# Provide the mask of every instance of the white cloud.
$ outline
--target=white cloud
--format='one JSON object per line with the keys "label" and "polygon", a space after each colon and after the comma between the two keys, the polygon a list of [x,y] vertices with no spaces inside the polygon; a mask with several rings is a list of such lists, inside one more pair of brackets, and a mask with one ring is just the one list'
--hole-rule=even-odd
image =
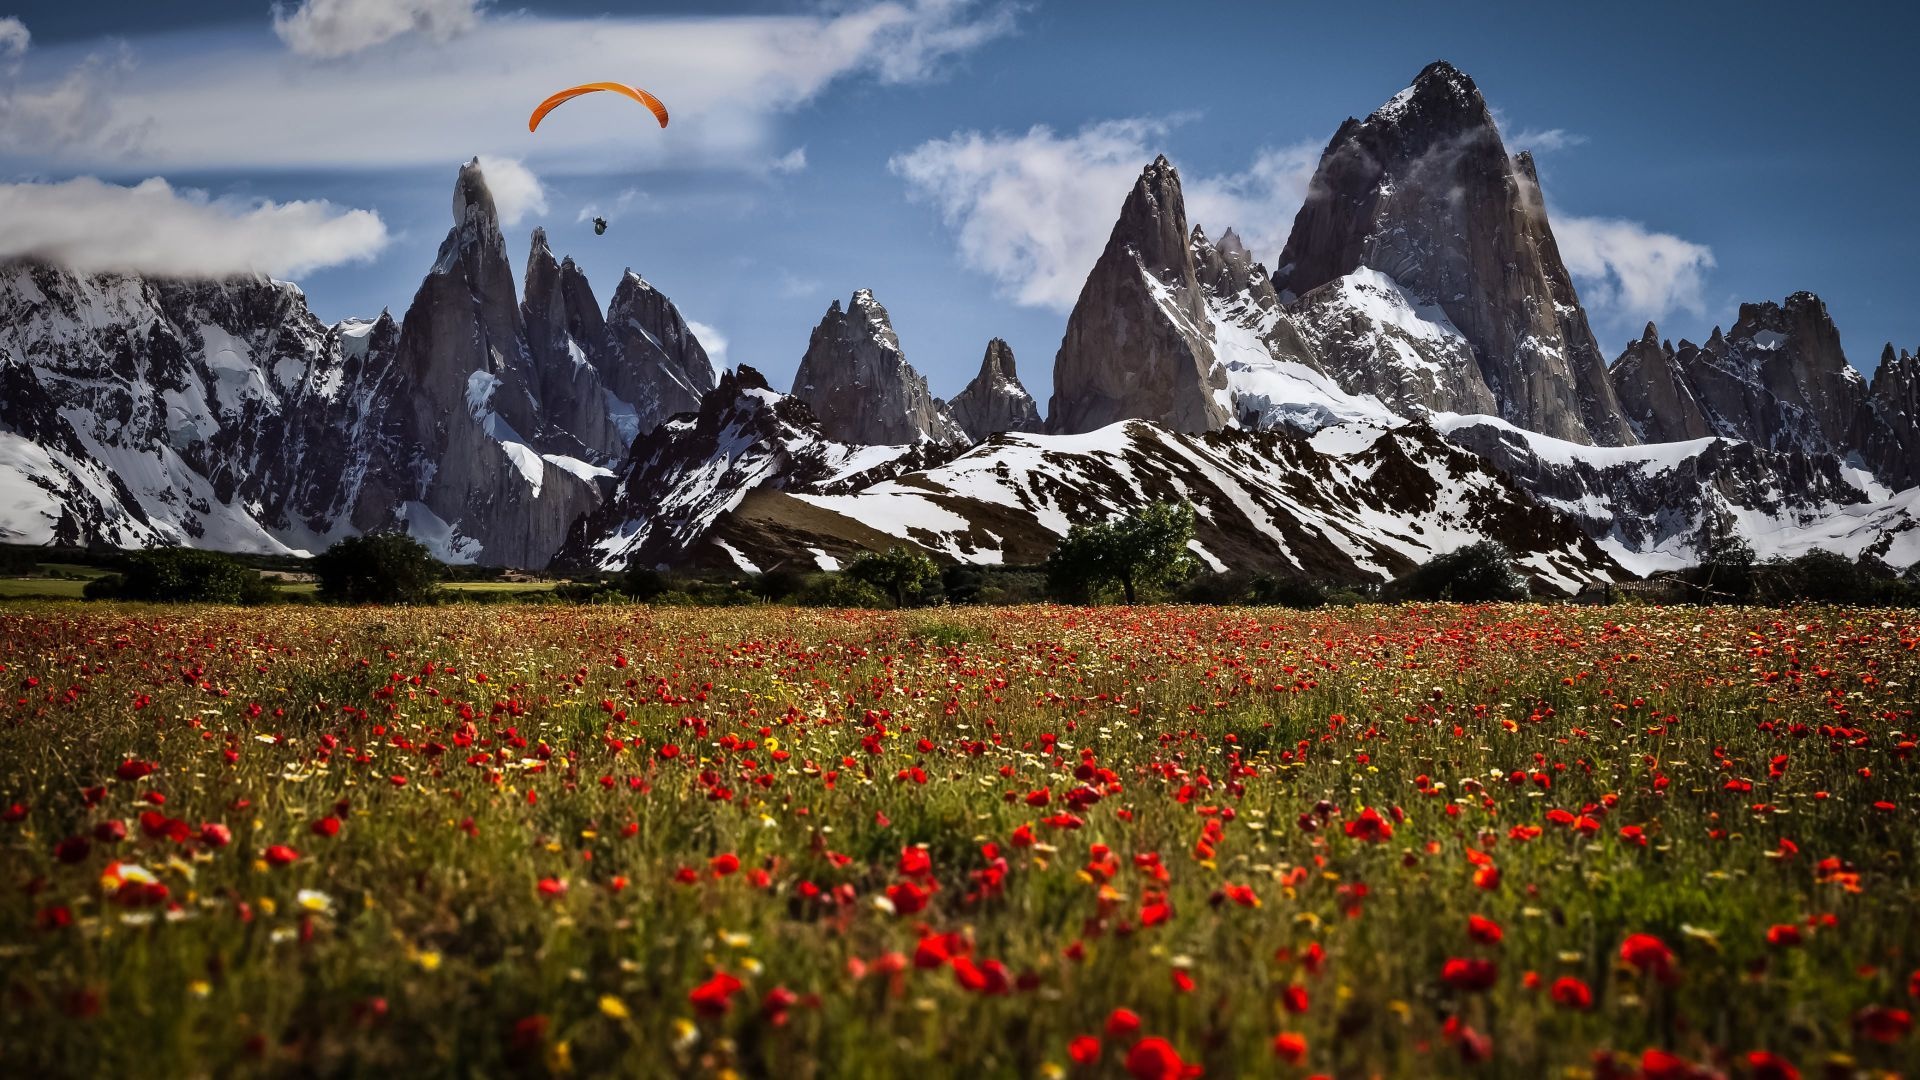
{"label": "white cloud", "polygon": [[1522,129],[1507,137],[1506,142],[1510,150],[1527,150],[1537,153],[1555,152],[1586,143],[1588,137],[1560,128],[1542,130]]}
{"label": "white cloud", "polygon": [[24,84],[20,77],[32,36],[17,18],[0,19],[0,63],[4,63],[6,82],[0,85],[0,150],[31,155],[80,148],[86,151],[117,155],[133,151],[142,141],[144,125],[114,116],[114,101],[127,74],[134,68],[131,50],[124,45],[76,55],[59,74]]}
{"label": "white cloud", "polygon": [[709,325],[693,320],[687,320],[688,328],[706,351],[716,373],[723,371],[729,366],[728,357],[728,339],[717,329]]}
{"label": "white cloud", "polygon": [[1000,0],[982,5],[974,0],[911,0],[873,4],[849,12],[835,29],[835,36],[851,41],[867,40],[873,44],[870,62],[881,83],[915,83],[934,76],[948,59],[1012,32],[1015,19],[1015,5]]}
{"label": "white cloud", "polygon": [[[890,160],[890,169],[907,182],[911,196],[935,205],[954,232],[963,263],[992,277],[1003,293],[1019,304],[1063,310],[1071,307],[1106,241],[1128,191],[1173,125],[1171,120],[1132,118],[1091,124],[1068,136],[1039,125],[1022,134],[966,132],[925,143]],[[1222,175],[1182,177],[1190,223],[1200,223],[1215,237],[1231,226],[1245,238],[1256,257],[1271,261],[1278,253],[1311,177],[1318,149],[1305,145],[1261,151],[1244,171]]]}
{"label": "white cloud", "polygon": [[488,188],[493,196],[501,224],[505,226],[516,226],[531,215],[547,213],[549,207],[543,185],[537,176],[520,160],[480,154],[479,163]]}
{"label": "white cloud", "polygon": [[1563,260],[1576,279],[1584,304],[1602,316],[1631,324],[1660,318],[1677,309],[1701,316],[1705,311],[1703,292],[1706,273],[1717,264],[1709,247],[1668,234],[1651,231],[1639,222],[1615,219],[1563,216],[1554,218],[1553,228]]}
{"label": "white cloud", "polygon": [[9,60],[16,60],[24,56],[30,46],[31,34],[26,25],[17,16],[0,17],[0,59]]}
{"label": "white cloud", "polygon": [[[937,77],[958,56],[1012,30],[1013,8],[997,0],[859,0],[801,14],[564,18],[509,12],[491,14],[435,48],[400,48],[413,38],[321,63],[280,49],[262,50],[257,36],[229,32],[141,37],[130,44],[140,63],[123,74],[98,120],[110,130],[140,131],[138,142],[104,143],[77,129],[35,142],[30,167],[94,172],[435,166],[481,154],[522,159],[545,175],[628,174],[652,169],[721,168],[760,173],[781,153],[778,118],[817,99],[829,86],[852,78],[894,83]],[[529,134],[527,115],[544,96],[591,73],[631,72],[670,107],[672,124],[658,129],[639,106],[614,95],[593,95],[567,103]],[[36,51],[35,92],[84,55],[76,46]],[[318,7],[310,4],[281,15],[284,23]]]}
{"label": "white cloud", "polygon": [[805,170],[807,166],[807,156],[806,149],[803,145],[773,160],[768,166],[770,171],[777,174],[791,174]]}
{"label": "white cloud", "polygon": [[127,187],[84,176],[59,183],[0,184],[0,259],[27,257],[60,262],[82,271],[120,271],[179,277],[215,277],[258,272],[284,278],[343,263],[370,259],[386,246],[389,234],[379,216],[373,211],[341,208],[323,201],[270,202],[217,199],[192,189],[176,189],[158,177]]}
{"label": "white cloud", "polygon": [[324,59],[335,59],[357,53],[409,34],[418,34],[442,43],[477,26],[484,0],[304,0],[291,8],[276,3],[273,8],[273,30],[296,55]]}

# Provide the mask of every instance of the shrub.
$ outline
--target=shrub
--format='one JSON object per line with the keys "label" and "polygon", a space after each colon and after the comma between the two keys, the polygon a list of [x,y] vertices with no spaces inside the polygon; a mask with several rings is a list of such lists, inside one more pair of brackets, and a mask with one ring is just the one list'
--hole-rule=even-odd
{"label": "shrub", "polygon": [[431,602],[444,570],[423,545],[399,533],[379,533],[341,539],[314,560],[314,569],[319,581],[319,594],[330,601],[359,604],[417,604]]}
{"label": "shrub", "polygon": [[1327,590],[1317,583],[1303,578],[1263,575],[1255,578],[1249,591],[1250,602],[1257,605],[1284,607],[1294,609],[1312,609],[1324,606],[1329,602]]}
{"label": "shrub", "polygon": [[1437,556],[1394,581],[1386,591],[1390,599],[1471,603],[1523,600],[1529,595],[1527,583],[1516,569],[1506,548],[1497,542],[1481,541]]}
{"label": "shrub", "polygon": [[919,549],[896,545],[883,552],[864,552],[846,566],[845,575],[865,582],[892,598],[894,606],[903,608],[924,600],[940,580],[939,566]]}
{"label": "shrub", "polygon": [[184,548],[158,548],[129,553],[124,557],[122,573],[90,581],[82,594],[90,599],[114,598],[156,602],[196,602],[255,605],[272,601],[278,594],[257,572],[222,553]]}
{"label": "shrub", "polygon": [[1814,550],[1792,559],[1773,559],[1753,569],[1753,595],[1757,602],[1771,604],[1806,602],[1837,604],[1910,603],[1909,591],[1883,563],[1849,559],[1834,552]]}
{"label": "shrub", "polygon": [[820,577],[798,598],[798,602],[806,606],[821,607],[872,608],[878,609],[892,606],[886,596],[868,582],[845,574],[828,574]]}
{"label": "shrub", "polygon": [[811,575],[799,569],[783,566],[779,566],[754,576],[751,583],[752,591],[762,599],[769,602],[786,602],[804,592],[808,586]]}
{"label": "shrub", "polygon": [[611,584],[612,589],[627,598],[642,603],[655,601],[668,591],[669,584],[663,573],[648,567],[630,566],[621,572]]}

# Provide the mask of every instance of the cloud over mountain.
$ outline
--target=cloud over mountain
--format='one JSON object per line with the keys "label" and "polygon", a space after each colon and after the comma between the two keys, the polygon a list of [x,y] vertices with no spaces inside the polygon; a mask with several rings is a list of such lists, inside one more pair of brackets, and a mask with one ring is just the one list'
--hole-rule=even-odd
{"label": "cloud over mountain", "polygon": [[192,189],[178,189],[158,177],[127,187],[81,176],[61,183],[20,183],[0,185],[0,259],[28,257],[57,262],[85,272],[120,271],[167,277],[217,277],[255,272],[289,278],[327,267],[372,258],[389,243],[387,228],[373,211],[338,207],[324,201],[258,202],[216,198]]}

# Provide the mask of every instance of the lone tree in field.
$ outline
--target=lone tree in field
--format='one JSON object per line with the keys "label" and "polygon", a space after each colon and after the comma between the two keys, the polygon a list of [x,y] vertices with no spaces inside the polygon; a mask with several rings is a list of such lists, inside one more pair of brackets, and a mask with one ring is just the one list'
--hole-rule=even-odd
{"label": "lone tree in field", "polygon": [[940,579],[939,568],[928,555],[916,549],[895,545],[883,553],[867,552],[855,558],[845,569],[847,574],[874,587],[889,596],[897,607],[904,608],[910,601],[919,599],[924,592]]}
{"label": "lone tree in field", "polygon": [[1749,543],[1734,529],[1730,519],[1716,514],[1704,524],[1699,545],[1701,559],[1693,574],[1694,584],[1706,597],[1732,601],[1750,600],[1755,589],[1756,553]]}
{"label": "lone tree in field", "polygon": [[410,604],[430,602],[444,570],[423,545],[403,534],[383,533],[346,538],[336,543],[313,561],[321,598],[347,603]]}
{"label": "lone tree in field", "polygon": [[1159,501],[1108,522],[1075,524],[1047,561],[1049,584],[1062,595],[1090,596],[1104,587],[1119,587],[1127,605],[1134,605],[1140,592],[1182,580],[1194,573],[1198,563],[1187,547],[1194,534],[1195,515],[1192,506]]}
{"label": "lone tree in field", "polygon": [[1527,581],[1517,570],[1507,549],[1496,541],[1480,541],[1437,556],[1391,583],[1386,592],[1389,599],[1470,603],[1524,600],[1529,596]]}

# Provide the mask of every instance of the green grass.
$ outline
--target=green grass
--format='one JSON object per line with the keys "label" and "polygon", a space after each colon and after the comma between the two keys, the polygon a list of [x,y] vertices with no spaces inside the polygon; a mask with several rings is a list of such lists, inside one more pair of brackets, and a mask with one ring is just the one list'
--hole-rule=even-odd
{"label": "green grass", "polygon": [[32,597],[54,599],[77,599],[82,597],[87,581],[56,578],[35,577],[31,578],[0,578],[0,598],[13,599]]}

